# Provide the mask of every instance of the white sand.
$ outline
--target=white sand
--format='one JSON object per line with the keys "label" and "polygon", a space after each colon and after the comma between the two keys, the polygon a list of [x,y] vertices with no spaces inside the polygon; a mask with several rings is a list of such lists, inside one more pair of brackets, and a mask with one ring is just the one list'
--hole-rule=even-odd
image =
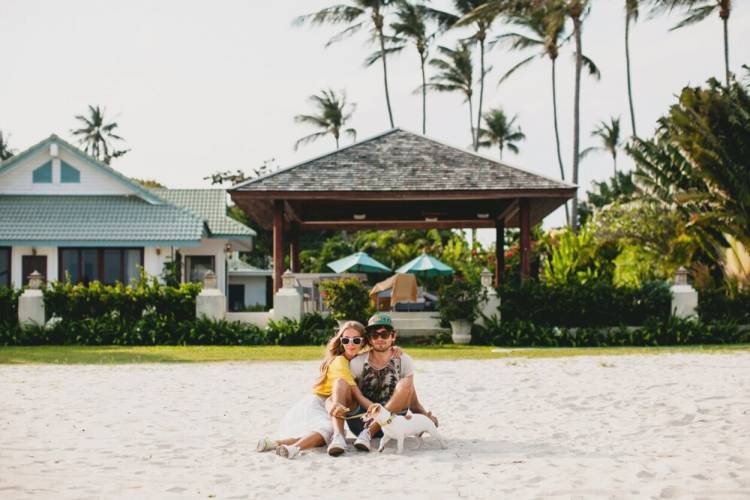
{"label": "white sand", "polygon": [[438,414],[449,449],[442,450],[428,437],[421,451],[410,440],[402,457],[390,445],[383,454],[352,451],[337,459],[315,450],[292,461],[252,451],[258,437],[275,428],[284,411],[306,390],[316,371],[317,362],[91,366],[0,366],[0,498],[302,498],[403,498],[407,492],[418,498],[750,498],[750,354],[674,354],[653,356],[593,357],[541,360],[418,362],[416,380],[423,401]]}

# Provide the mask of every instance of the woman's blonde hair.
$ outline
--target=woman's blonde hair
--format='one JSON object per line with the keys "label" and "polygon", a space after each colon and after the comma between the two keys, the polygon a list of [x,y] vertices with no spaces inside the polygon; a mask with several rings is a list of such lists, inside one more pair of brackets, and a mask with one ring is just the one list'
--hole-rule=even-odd
{"label": "woman's blonde hair", "polygon": [[347,321],[342,324],[336,333],[327,343],[325,357],[320,367],[320,375],[313,386],[317,386],[325,380],[328,367],[336,357],[345,353],[340,339],[344,332],[349,329],[353,329],[359,333],[364,339],[365,335],[365,327],[359,321]]}

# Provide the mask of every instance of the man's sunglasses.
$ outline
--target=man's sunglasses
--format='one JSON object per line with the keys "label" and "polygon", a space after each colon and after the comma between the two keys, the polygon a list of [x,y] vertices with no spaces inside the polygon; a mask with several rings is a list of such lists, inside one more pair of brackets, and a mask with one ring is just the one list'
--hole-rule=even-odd
{"label": "man's sunglasses", "polygon": [[350,343],[350,342],[355,345],[359,345],[363,343],[364,342],[364,338],[360,337],[350,337],[342,336],[340,339],[342,345],[346,345]]}
{"label": "man's sunglasses", "polygon": [[385,328],[382,328],[368,332],[369,337],[374,339],[377,338],[386,339],[390,337],[392,335],[393,331]]}

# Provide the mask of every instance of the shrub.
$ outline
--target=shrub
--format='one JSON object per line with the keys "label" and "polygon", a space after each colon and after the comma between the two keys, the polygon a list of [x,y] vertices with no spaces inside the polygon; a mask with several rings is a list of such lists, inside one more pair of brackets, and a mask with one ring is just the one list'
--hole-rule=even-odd
{"label": "shrub", "polygon": [[439,310],[441,318],[445,321],[466,320],[472,321],[478,316],[478,308],[480,300],[480,287],[465,281],[456,281],[442,287],[439,294]]}
{"label": "shrub", "polygon": [[315,313],[305,315],[298,321],[285,318],[279,321],[275,321],[271,320],[266,330],[266,343],[280,345],[321,345],[327,342],[333,335],[336,327],[336,322],[332,317],[324,318],[322,315]]}
{"label": "shrub", "polygon": [[730,320],[735,321],[741,324],[750,324],[750,289],[745,290],[732,297],[728,296],[724,289],[712,289],[710,290],[700,290],[699,295],[698,312],[699,316],[703,321]]}
{"label": "shrub", "polygon": [[17,325],[18,321],[18,299],[22,292],[22,290],[5,287],[0,287],[0,325]]}
{"label": "shrub", "polygon": [[361,281],[355,278],[343,278],[345,279],[325,281],[321,283],[320,288],[325,294],[324,301],[327,307],[331,309],[331,316],[337,320],[356,320],[362,322],[366,322],[370,308],[369,295],[366,287]]}
{"label": "shrub", "polygon": [[668,283],[662,282],[648,282],[639,287],[616,287],[602,280],[594,280],[584,284],[574,282],[562,285],[549,286],[534,280],[528,280],[523,284],[507,283],[500,288],[501,304],[500,309],[503,321],[528,321],[544,326],[573,327],[587,327],[627,325],[636,326],[644,324],[650,317],[666,321],[670,314],[671,294]]}

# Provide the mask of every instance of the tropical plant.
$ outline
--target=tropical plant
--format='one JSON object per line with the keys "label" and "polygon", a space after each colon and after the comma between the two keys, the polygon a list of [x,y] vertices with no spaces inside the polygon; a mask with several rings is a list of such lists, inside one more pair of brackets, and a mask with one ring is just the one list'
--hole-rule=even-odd
{"label": "tropical plant", "polygon": [[625,46],[626,68],[626,74],[628,97],[631,121],[632,135],[637,136],[636,130],[634,108],[632,93],[631,76],[630,51],[629,39],[630,37],[630,28],[631,22],[637,21],[639,14],[639,5],[641,0],[625,0]]}
{"label": "tropical plant", "polygon": [[587,148],[580,153],[582,158],[594,151],[604,151],[610,154],[613,160],[613,170],[615,177],[617,174],[617,155],[618,151],[622,146],[620,123],[620,118],[612,117],[609,123],[601,121],[592,132],[591,136],[599,139],[602,146],[595,146]]}
{"label": "tropical plant", "polygon": [[[458,27],[472,26],[474,31],[468,39],[476,42],[479,48],[480,56],[480,67],[479,80],[480,88],[478,101],[476,131],[480,130],[481,126],[485,76],[490,70],[485,67],[485,47],[487,35],[494,21],[501,16],[511,11],[510,2],[501,2],[509,6],[497,5],[491,9],[482,8],[494,2],[487,0],[453,0],[454,13],[433,9],[432,13],[442,28],[447,29]],[[479,151],[479,133],[474,135],[474,150]]]}
{"label": "tropical plant", "polygon": [[654,0],[654,12],[670,12],[676,9],[682,9],[684,12],[684,18],[676,25],[669,30],[671,31],[676,30],[699,22],[716,12],[718,13],[723,25],[724,51],[725,75],[725,83],[729,86],[731,75],[729,64],[729,50],[728,23],[732,7],[732,0]]}
{"label": "tropical plant", "polygon": [[594,233],[587,226],[583,226],[577,235],[571,228],[548,232],[543,239],[543,244],[547,257],[544,262],[542,273],[545,283],[552,285],[561,285],[574,282],[585,284],[593,280],[600,278],[603,271],[604,261],[597,255],[597,246],[594,240]]}
{"label": "tropical plant", "polygon": [[735,294],[739,291],[747,290],[750,284],[750,248],[729,234],[724,234],[725,238],[729,246],[719,250],[721,267],[725,277],[727,288]]}
{"label": "tropical plant", "polygon": [[370,307],[370,301],[367,289],[361,281],[356,278],[345,278],[338,280],[331,280],[325,281],[320,284],[320,288],[324,295],[323,299],[326,306],[331,309],[331,316],[337,320],[353,320],[364,322],[368,315]]}
{"label": "tropical plant", "polygon": [[85,152],[106,164],[110,164],[111,160],[122,156],[128,152],[128,149],[120,150],[115,149],[111,141],[125,141],[122,137],[114,133],[115,129],[119,126],[117,122],[112,122],[106,123],[105,113],[106,109],[104,107],[88,105],[88,116],[78,115],[74,118],[83,124],[82,128],[70,130],[72,134],[79,138],[79,144],[83,147]]}
{"label": "tropical plant", "polygon": [[[387,54],[402,51],[410,41],[413,44],[419,56],[422,83],[420,88],[422,97],[422,133],[426,135],[426,104],[427,82],[425,68],[429,54],[429,45],[437,33],[429,33],[428,23],[431,17],[430,12],[423,4],[415,4],[405,0],[395,0],[396,9],[394,13],[395,19],[390,25],[393,32],[392,45],[386,49]],[[381,53],[376,51],[365,63],[369,65],[380,59]]]}
{"label": "tropical plant", "polygon": [[478,286],[467,281],[455,281],[442,287],[439,294],[439,310],[441,318],[445,321],[467,320],[473,322],[479,314],[479,305],[482,298],[482,289]]}
{"label": "tropical plant", "polygon": [[13,149],[11,149],[8,143],[8,139],[9,135],[4,135],[1,129],[0,131],[0,161],[6,160],[14,156],[15,152]]}
{"label": "tropical plant", "polygon": [[454,50],[443,46],[438,47],[438,51],[444,58],[434,58],[429,61],[430,65],[438,70],[437,74],[431,77],[428,87],[432,90],[440,92],[459,92],[463,94],[469,109],[470,128],[472,144],[476,144],[473,116],[472,98],[473,92],[473,67],[470,48],[466,42],[459,42]]}
{"label": "tropical plant", "polygon": [[382,63],[386,105],[391,129],[395,126],[390,101],[388,82],[386,43],[387,38],[384,32],[385,23],[384,12],[395,0],[351,0],[346,4],[340,4],[325,8],[317,12],[299,17],[295,20],[295,24],[303,24],[307,22],[313,25],[340,25],[345,24],[349,26],[329,40],[326,47],[355,34],[368,24],[367,17],[371,23],[372,38],[377,40],[380,50],[380,59]]}
{"label": "tropical plant", "polygon": [[516,143],[525,139],[525,135],[522,131],[520,127],[515,124],[518,115],[514,115],[510,120],[501,108],[496,108],[488,111],[484,115],[485,128],[479,130],[479,146],[487,148],[494,147],[498,147],[500,160],[502,160],[503,152],[506,148],[514,153],[518,153],[519,149]]}
{"label": "tropical plant", "polygon": [[340,91],[339,96],[332,90],[323,90],[317,95],[312,95],[309,99],[317,109],[317,114],[303,114],[294,116],[295,122],[312,125],[321,130],[303,137],[295,142],[294,149],[298,150],[299,146],[312,142],[330,134],[335,140],[336,147],[338,150],[341,133],[347,134],[356,140],[356,131],[352,128],[343,128],[352,116],[355,106],[347,104],[345,91]]}

